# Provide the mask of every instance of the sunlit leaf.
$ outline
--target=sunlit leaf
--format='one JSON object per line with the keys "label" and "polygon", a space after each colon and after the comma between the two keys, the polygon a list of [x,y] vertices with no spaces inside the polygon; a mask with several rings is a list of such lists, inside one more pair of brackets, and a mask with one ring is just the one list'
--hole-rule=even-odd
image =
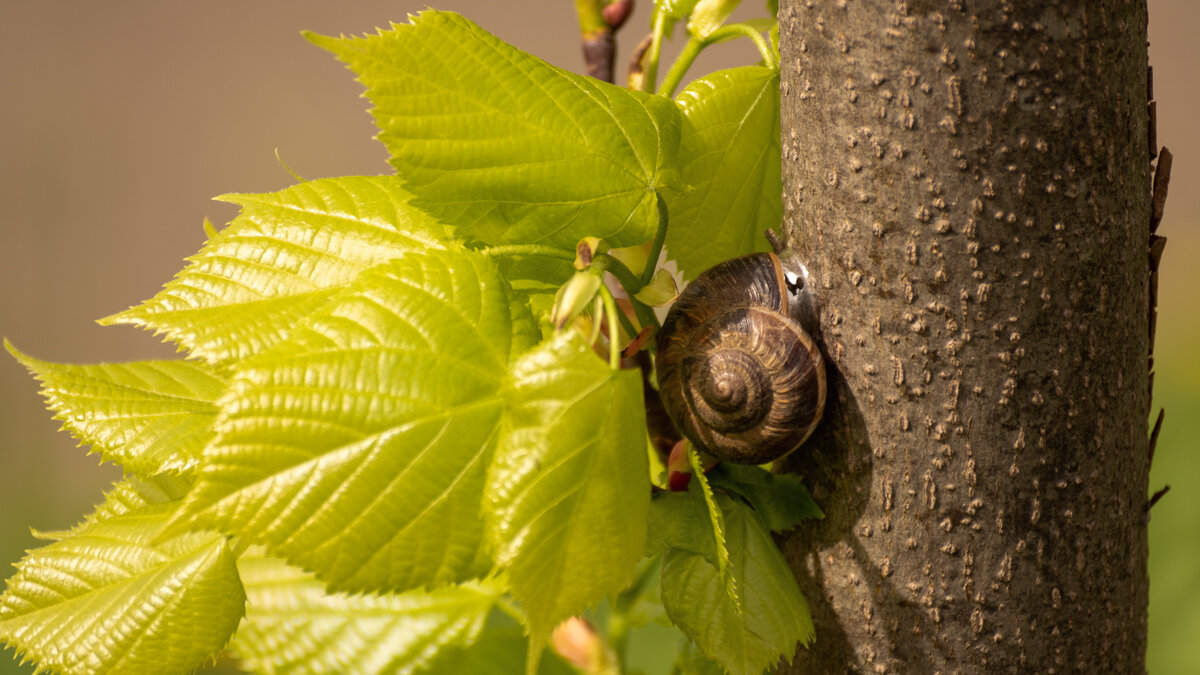
{"label": "sunlit leaf", "polygon": [[666,99],[628,90],[562,70],[508,45],[456,13],[427,11],[391,29],[360,38],[334,38],[309,34],[309,40],[333,52],[357,74],[374,106],[373,113],[394,166],[424,208],[446,222],[455,223],[461,236],[489,243],[541,243],[570,250],[585,236],[601,237],[615,247],[650,241],[657,227],[656,189],[680,186],[675,160],[679,136],[679,114],[675,105]]}
{"label": "sunlit leaf", "polygon": [[401,594],[347,595],[327,592],[324,585],[309,574],[276,559],[250,553],[238,562],[247,596],[246,618],[231,646],[238,659],[255,672],[300,675],[322,675],[330,673],[384,674],[402,675],[431,672],[453,672],[445,668],[463,658],[463,651],[478,640],[500,593],[496,586],[477,583]]}
{"label": "sunlit leaf", "polygon": [[69,531],[55,532],[35,531],[40,538],[56,540],[64,538],[108,519],[136,512],[148,506],[179,502],[188,492],[193,484],[190,475],[160,474],[148,477],[129,476],[113,485],[111,489],[105,493],[103,501],[77,525]]}
{"label": "sunlit leaf", "polygon": [[676,97],[686,116],[680,154],[684,159],[683,176],[693,189],[685,193],[665,193],[670,210],[670,224],[665,245],[669,256],[676,260],[686,280],[719,262],[743,254],[767,249],[763,231],[780,224],[781,210],[779,84],[778,71],[757,65],[715,72],[691,83]]}
{"label": "sunlit leaf", "polygon": [[243,615],[245,598],[234,561],[223,537],[213,533],[191,533],[161,541],[157,539],[177,505],[170,503],[145,506],[129,513],[102,518],[56,542],[27,553],[0,599],[0,638],[45,669],[75,674],[118,673],[161,675],[190,672],[220,651]]}
{"label": "sunlit leaf", "polygon": [[687,26],[689,33],[699,38],[704,38],[719,28],[738,6],[741,0],[698,0],[692,8]]}
{"label": "sunlit leaf", "polygon": [[61,364],[42,361],[21,353],[6,343],[10,352],[42,382],[42,394],[58,420],[82,443],[93,445],[92,451],[135,474],[150,475],[165,472],[179,473],[195,468],[205,444],[210,440],[217,409],[215,402],[226,382],[211,368],[199,363],[179,361],[152,361],[88,365]]}
{"label": "sunlit leaf", "polygon": [[648,467],[645,452],[645,427],[640,370],[613,371],[575,333],[567,332],[527,354],[514,367],[510,420],[488,477],[485,507],[490,538],[497,551],[497,561],[508,569],[513,594],[521,603],[533,632],[548,632],[557,622],[626,587],[643,552],[649,503]]}
{"label": "sunlit leaf", "polygon": [[242,205],[242,213],[225,229],[211,238],[187,266],[154,297],[139,305],[105,319],[101,323],[139,325],[165,335],[194,356],[214,363],[237,360],[266,349],[286,337],[294,325],[323,304],[332,294],[367,268],[408,251],[443,247],[447,229],[408,204],[411,198],[395,176],[328,178],[304,183],[270,194],[228,194],[221,199]]}
{"label": "sunlit leaf", "polygon": [[365,273],[276,347],[237,366],[217,424],[219,437],[207,448],[188,507],[192,526],[212,526],[266,544],[272,553],[311,570],[336,590],[397,591],[464,580],[485,571],[480,504],[486,469],[493,454],[504,404],[503,387],[511,360],[538,337],[528,310],[516,302],[491,261],[472,252],[444,252],[405,255]]}

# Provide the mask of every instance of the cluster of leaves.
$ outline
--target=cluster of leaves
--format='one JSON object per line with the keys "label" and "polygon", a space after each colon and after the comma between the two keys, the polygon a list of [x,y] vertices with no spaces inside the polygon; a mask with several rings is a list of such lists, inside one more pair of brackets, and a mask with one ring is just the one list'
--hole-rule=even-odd
{"label": "cluster of leaves", "polygon": [[[226,195],[243,208],[158,295],[105,321],[153,329],[189,353],[191,360],[82,365],[48,363],[8,348],[41,380],[48,403],[71,433],[127,473],[94,511],[70,531],[38,533],[51,542],[27,554],[0,599],[0,638],[43,668],[61,673],[184,673],[229,648],[245,668],[261,673],[533,672],[555,625],[612,597],[613,613],[649,599],[688,640],[676,668],[686,672],[760,672],[813,636],[808,610],[770,534],[820,514],[797,479],[750,467],[721,467],[676,494],[651,490],[661,471],[645,425],[643,369],[622,367],[617,349],[653,328],[654,313],[644,304],[663,242],[687,278],[723,257],[752,251],[762,226],[777,223],[779,205],[778,77],[770,48],[759,65],[719,72],[692,82],[677,98],[634,91],[571,74],[510,47],[456,14],[429,11],[370,37],[307,37],[348,64],[364,85],[397,176],[315,179],[272,194]],[[730,3],[660,2],[657,28],[705,9],[689,45],[717,42]],[[631,298],[621,311],[601,277],[615,271]],[[540,660],[540,673],[567,670],[552,654]],[[596,256],[575,257],[582,239]]]}

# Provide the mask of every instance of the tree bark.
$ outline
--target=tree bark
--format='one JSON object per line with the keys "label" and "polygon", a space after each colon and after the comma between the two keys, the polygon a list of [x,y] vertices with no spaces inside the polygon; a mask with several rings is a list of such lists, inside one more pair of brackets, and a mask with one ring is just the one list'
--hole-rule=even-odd
{"label": "tree bark", "polygon": [[830,368],[830,399],[823,425],[787,467],[804,475],[827,516],[781,541],[811,606],[818,636],[785,673],[868,672],[1144,672],[1146,636],[1150,266],[1147,249],[1151,215],[1145,0],[1006,1],[994,0],[786,0],[780,3],[785,228],[791,242],[812,270],[821,311],[821,338]]}

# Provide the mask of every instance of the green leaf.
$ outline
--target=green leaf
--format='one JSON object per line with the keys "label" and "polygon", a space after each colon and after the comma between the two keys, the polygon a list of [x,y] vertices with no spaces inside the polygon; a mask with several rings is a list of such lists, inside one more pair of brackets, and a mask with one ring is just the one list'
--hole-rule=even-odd
{"label": "green leaf", "polygon": [[697,0],[654,0],[654,4],[657,10],[664,13],[671,18],[677,20],[685,18],[690,14],[697,3]]}
{"label": "green leaf", "polygon": [[514,366],[510,421],[489,473],[485,501],[489,538],[495,548],[498,563],[508,568],[513,595],[521,602],[533,634],[548,632],[557,622],[626,587],[643,552],[649,505],[648,468],[645,451],[645,426],[640,371],[610,369],[576,333],[565,332],[527,354]]}
{"label": "green leaf", "polygon": [[123,480],[114,484],[111,490],[105,493],[105,499],[79,524],[71,530],[62,532],[37,532],[40,538],[55,540],[62,539],[86,529],[96,524],[115,517],[133,513],[146,507],[180,501],[185,497],[193,483],[189,475],[160,474],[148,477],[128,476]]}
{"label": "green leaf", "polygon": [[285,338],[295,324],[305,318],[362,271],[407,251],[443,248],[447,229],[408,204],[411,198],[395,176],[326,178],[299,184],[276,193],[224,195],[221,199],[242,205],[242,213],[225,229],[210,239],[189,264],[153,298],[133,308],[104,319],[100,323],[138,325],[165,335],[195,357],[215,363],[239,360],[263,350]]}
{"label": "green leaf", "polygon": [[718,662],[733,675],[757,675],[783,657],[790,661],[798,643],[808,644],[815,633],[806,603],[786,562],[758,518],[746,505],[718,494],[717,499],[723,512],[733,572],[742,592],[742,610],[740,615],[726,594],[716,590],[720,582],[720,571],[701,555],[681,550],[672,550],[665,555],[661,576],[663,603],[669,617],[706,656]]}
{"label": "green leaf", "polygon": [[693,642],[683,639],[678,652],[675,665],[681,675],[726,675],[726,670],[700,652]]}
{"label": "green leaf", "polygon": [[675,24],[679,21],[688,18],[698,0],[654,0],[654,4],[656,12],[661,12],[665,18],[665,35],[668,37],[672,35]]}
{"label": "green leaf", "polygon": [[673,168],[679,136],[679,117],[677,107],[667,99],[631,91],[562,70],[508,45],[456,13],[426,11],[386,32],[360,38],[306,37],[344,61],[363,83],[393,165],[424,208],[446,222],[456,223],[459,235],[487,243],[539,243],[570,250],[585,236],[603,237],[611,246],[627,246],[651,240],[657,227],[656,189],[679,186],[678,171]]}
{"label": "green leaf", "polygon": [[715,537],[708,534],[712,531],[712,522],[701,489],[682,492],[660,491],[652,495],[645,555],[655,556],[673,549],[683,550],[703,556],[714,565],[718,565]]}
{"label": "green leaf", "polygon": [[688,27],[689,33],[698,38],[704,38],[719,28],[736,8],[741,0],[700,0],[695,3],[689,18]]}
{"label": "green leaf", "polygon": [[823,518],[823,513],[816,504],[799,476],[792,474],[775,474],[761,467],[723,463],[709,473],[712,484],[739,496],[751,506],[771,532],[780,532],[789,530],[804,520],[814,518]]}
{"label": "green leaf", "polygon": [[686,118],[681,145],[684,178],[694,189],[685,193],[666,193],[671,216],[665,244],[669,257],[676,260],[685,279],[691,279],[714,264],[729,258],[767,248],[763,230],[779,225],[781,214],[779,83],[777,71],[759,65],[719,71],[692,82],[677,98]]}
{"label": "green leaf", "polygon": [[219,436],[206,450],[196,485],[186,505],[191,526],[210,526],[266,544],[271,552],[314,572],[338,591],[396,591],[460,581],[481,574],[489,563],[482,555],[481,494],[504,406],[503,387],[511,360],[538,337],[528,310],[517,302],[489,259],[466,251],[438,251],[425,254],[409,253],[365,273],[278,346],[237,366],[217,424]]}
{"label": "green leaf", "polygon": [[694,476],[689,487],[689,492],[692,485],[697,485],[703,497],[710,523],[709,530],[712,534],[713,547],[716,557],[716,564],[728,599],[736,613],[740,615],[742,607],[737,585],[737,580],[733,573],[722,511],[717,502],[697,451],[690,441],[687,446],[689,463]]}
{"label": "green leaf", "polygon": [[0,601],[0,638],[45,669],[76,674],[117,673],[165,675],[189,672],[218,654],[243,616],[245,598],[235,564],[224,538],[214,533],[191,533],[162,541],[157,540],[177,503],[148,505],[131,512],[101,519],[61,540],[30,552],[20,563]]}
{"label": "green leaf", "polygon": [[120,465],[129,473],[146,476],[164,472],[179,473],[195,469],[204,446],[212,437],[211,428],[217,412],[215,401],[225,387],[225,381],[210,368],[198,363],[179,361],[149,361],[118,364],[76,365],[42,361],[21,353],[6,342],[6,348],[43,384],[41,392],[55,416],[82,443],[88,444],[105,459]]}
{"label": "green leaf", "polygon": [[474,584],[393,595],[348,595],[327,593],[323,584],[310,575],[279,560],[252,553],[243,557],[238,564],[247,595],[246,618],[231,646],[238,658],[253,672],[323,675],[327,673],[404,674],[431,672],[467,672],[448,667],[463,658],[462,652],[479,639],[500,593],[494,585]]}

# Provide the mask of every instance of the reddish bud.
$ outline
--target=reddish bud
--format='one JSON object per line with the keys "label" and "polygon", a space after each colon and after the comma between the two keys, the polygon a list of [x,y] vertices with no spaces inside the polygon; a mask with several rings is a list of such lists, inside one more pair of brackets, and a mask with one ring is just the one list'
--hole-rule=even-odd
{"label": "reddish bud", "polygon": [[606,24],[614,30],[619,29],[629,17],[633,10],[633,0],[617,0],[604,6],[602,10],[602,15]]}
{"label": "reddish bud", "polygon": [[673,447],[668,460],[668,488],[672,491],[686,491],[692,475],[692,470],[689,460],[686,440],[681,440]]}

